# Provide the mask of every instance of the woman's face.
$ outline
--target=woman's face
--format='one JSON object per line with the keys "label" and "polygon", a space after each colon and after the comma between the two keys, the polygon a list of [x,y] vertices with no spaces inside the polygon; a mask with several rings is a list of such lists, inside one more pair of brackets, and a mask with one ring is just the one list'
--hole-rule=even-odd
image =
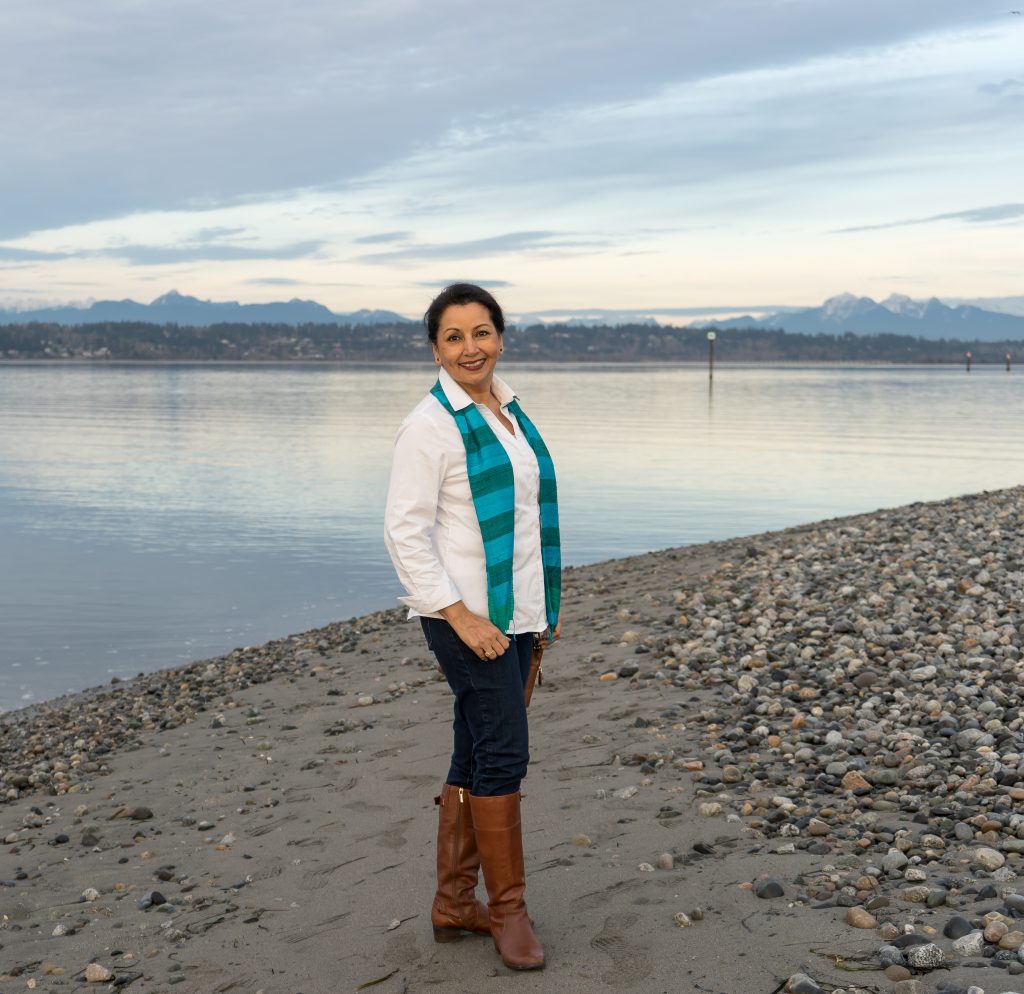
{"label": "woman's face", "polygon": [[437,338],[433,348],[436,360],[470,396],[489,391],[495,366],[502,349],[501,336],[496,329],[486,307],[476,301],[462,305],[451,305],[444,310],[439,321]]}

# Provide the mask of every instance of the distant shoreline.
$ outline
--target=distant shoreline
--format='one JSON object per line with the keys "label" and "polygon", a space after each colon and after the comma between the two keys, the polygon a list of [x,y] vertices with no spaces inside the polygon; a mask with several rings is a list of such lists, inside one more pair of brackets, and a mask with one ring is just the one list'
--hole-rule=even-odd
{"label": "distant shoreline", "polygon": [[[77,358],[0,358],[0,366],[196,366],[241,367],[360,367],[429,368],[423,360],[271,359],[113,359]],[[852,368],[897,367],[938,367],[961,368],[965,366],[964,360],[878,360],[774,359],[721,359],[715,358],[715,369],[722,367],[848,367]],[[512,358],[503,359],[503,366],[560,366],[583,365],[590,367],[635,368],[692,368],[707,369],[708,361],[688,360],[652,360],[565,358]],[[972,367],[1004,367],[1004,360],[973,359]],[[1022,356],[1011,364],[1024,363],[1024,348]]]}

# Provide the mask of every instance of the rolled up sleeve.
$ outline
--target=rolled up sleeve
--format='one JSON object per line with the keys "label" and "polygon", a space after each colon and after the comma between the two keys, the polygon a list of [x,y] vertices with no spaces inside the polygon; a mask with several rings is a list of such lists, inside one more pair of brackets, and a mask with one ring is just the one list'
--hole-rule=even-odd
{"label": "rolled up sleeve", "polygon": [[441,563],[434,542],[438,500],[446,469],[446,456],[436,437],[436,428],[428,419],[412,417],[399,427],[396,437],[385,514],[385,544],[400,581],[408,596],[398,599],[418,614],[435,614],[442,608],[463,599]]}

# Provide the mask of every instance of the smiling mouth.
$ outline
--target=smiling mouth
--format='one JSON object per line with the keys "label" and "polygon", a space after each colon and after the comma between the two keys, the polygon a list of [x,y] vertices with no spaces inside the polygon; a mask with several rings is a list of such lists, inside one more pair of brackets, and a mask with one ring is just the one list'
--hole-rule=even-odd
{"label": "smiling mouth", "polygon": [[473,362],[460,363],[460,367],[468,371],[477,371],[483,367],[486,361],[486,358],[481,358],[480,360]]}

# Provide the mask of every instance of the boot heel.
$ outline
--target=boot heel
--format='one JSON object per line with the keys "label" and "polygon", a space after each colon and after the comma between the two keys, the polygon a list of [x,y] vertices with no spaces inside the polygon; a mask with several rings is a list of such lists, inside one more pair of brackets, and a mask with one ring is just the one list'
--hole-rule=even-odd
{"label": "boot heel", "polygon": [[463,930],[457,927],[446,927],[435,925],[433,927],[433,934],[435,942],[440,943],[447,943],[459,941],[463,940]]}

